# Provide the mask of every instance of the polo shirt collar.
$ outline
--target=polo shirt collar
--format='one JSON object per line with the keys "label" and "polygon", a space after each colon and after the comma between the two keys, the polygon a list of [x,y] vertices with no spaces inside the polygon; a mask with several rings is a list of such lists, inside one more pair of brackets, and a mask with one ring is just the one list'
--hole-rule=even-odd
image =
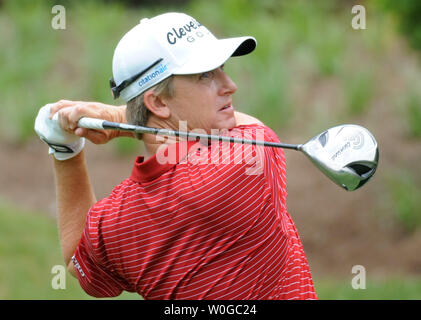
{"label": "polo shirt collar", "polygon": [[149,182],[159,177],[172,168],[185,158],[188,153],[202,146],[201,144],[195,141],[183,141],[171,144],[164,148],[161,147],[157,153],[145,161],[144,156],[138,156],[135,160],[130,179],[137,182]]}

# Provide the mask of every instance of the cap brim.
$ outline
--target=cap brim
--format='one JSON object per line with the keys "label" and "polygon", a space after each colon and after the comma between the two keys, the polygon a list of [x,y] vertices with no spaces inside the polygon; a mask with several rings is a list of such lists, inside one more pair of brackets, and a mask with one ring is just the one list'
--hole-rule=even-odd
{"label": "cap brim", "polygon": [[232,56],[238,56],[245,55],[252,52],[256,47],[257,43],[254,37],[238,37],[234,38],[230,38],[217,40],[210,42],[206,42],[206,45],[202,46],[196,50],[182,66],[173,71],[173,74],[177,75],[198,74],[196,73],[206,72],[217,68],[223,64]]}

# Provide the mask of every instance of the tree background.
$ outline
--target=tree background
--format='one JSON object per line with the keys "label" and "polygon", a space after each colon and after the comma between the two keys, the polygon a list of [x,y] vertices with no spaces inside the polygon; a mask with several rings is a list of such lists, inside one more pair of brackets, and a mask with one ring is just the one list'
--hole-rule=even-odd
{"label": "tree background", "polygon": [[[53,266],[63,264],[56,227],[54,181],[51,160],[46,147],[35,134],[33,128],[35,118],[40,106],[62,99],[97,101],[112,104],[122,104],[122,100],[112,101],[108,85],[113,51],[120,38],[142,18],[169,11],[184,12],[193,16],[220,38],[250,34],[257,38],[258,46],[254,53],[244,57],[230,59],[225,68],[239,88],[233,99],[236,109],[258,117],[276,132],[283,142],[302,143],[325,129],[341,123],[355,123],[367,127],[379,141],[380,163],[375,177],[361,189],[351,193],[342,190],[328,180],[303,155],[287,151],[288,209],[298,227],[310,264],[319,299],[417,299],[421,298],[421,258],[418,254],[421,244],[421,146],[421,73],[420,60],[421,38],[421,2],[408,0],[344,1],[279,1],[273,0],[161,1],[50,1],[2,0],[0,4],[0,91],[2,99],[0,111],[0,285],[0,299],[88,299],[73,278],[67,277],[67,290],[54,290],[51,286]],[[112,187],[129,175],[134,157],[142,152],[141,143],[124,137],[103,146],[86,145],[90,173],[98,198],[108,195]],[[55,30],[51,27],[52,7],[58,3],[66,8],[66,30]],[[366,8],[366,30],[353,30],[351,7],[358,3]],[[367,290],[354,290],[351,285],[354,265],[363,265],[367,273]],[[135,295],[123,294],[120,298],[140,298]]]}

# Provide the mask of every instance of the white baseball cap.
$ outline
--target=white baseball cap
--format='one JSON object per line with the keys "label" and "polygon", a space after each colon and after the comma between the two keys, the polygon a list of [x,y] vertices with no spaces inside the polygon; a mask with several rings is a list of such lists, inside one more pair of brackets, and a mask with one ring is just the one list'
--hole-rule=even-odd
{"label": "white baseball cap", "polygon": [[218,39],[204,26],[191,17],[185,14],[172,12],[159,15],[150,19],[146,18],[124,35],[115,49],[113,59],[113,77],[110,82],[114,98],[122,97],[126,101],[130,100],[172,75],[178,75],[195,74],[210,71],[222,65],[232,56],[240,56],[250,53],[255,49],[257,42],[253,37],[239,37],[223,39]]}

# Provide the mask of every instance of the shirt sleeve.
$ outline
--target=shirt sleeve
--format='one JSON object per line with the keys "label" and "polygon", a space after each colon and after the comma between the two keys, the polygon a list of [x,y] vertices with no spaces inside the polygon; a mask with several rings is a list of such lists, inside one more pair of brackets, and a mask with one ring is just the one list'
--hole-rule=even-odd
{"label": "shirt sleeve", "polygon": [[83,290],[88,294],[97,298],[106,297],[114,297],[119,295],[126,289],[123,281],[103,264],[99,260],[95,253],[98,249],[96,243],[100,243],[95,238],[100,231],[95,223],[91,221],[90,211],[88,214],[86,225],[80,241],[72,258],[78,280]]}
{"label": "shirt sleeve", "polygon": [[[253,154],[254,164],[247,169],[250,174],[258,174],[263,173],[268,184],[271,189],[272,194],[276,194],[280,200],[275,202],[276,207],[281,206],[284,208],[276,210],[279,212],[286,210],[286,200],[287,196],[286,183],[286,163],[284,151],[282,148],[274,147],[252,146],[248,146],[249,154]],[[280,141],[275,132],[270,128],[264,125],[256,124],[240,126],[234,129],[234,135],[239,135],[247,139],[265,140],[264,141],[279,143]]]}
{"label": "shirt sleeve", "polygon": [[[283,150],[279,148],[273,148],[246,144],[238,146],[238,144],[233,146],[233,148],[242,148],[243,159],[247,165],[246,174],[253,175],[264,173],[266,177],[269,169],[270,171],[274,162],[284,162]],[[267,126],[259,124],[251,124],[249,125],[243,125],[236,127],[230,132],[233,137],[251,140],[274,142],[279,142],[277,135]]]}

